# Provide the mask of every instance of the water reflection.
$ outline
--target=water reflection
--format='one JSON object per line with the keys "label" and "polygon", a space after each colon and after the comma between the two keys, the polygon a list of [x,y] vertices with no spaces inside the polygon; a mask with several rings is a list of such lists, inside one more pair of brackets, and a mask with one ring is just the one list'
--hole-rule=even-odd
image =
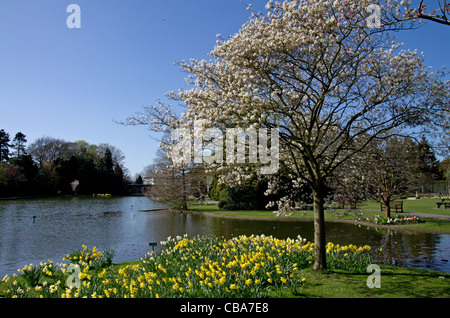
{"label": "water reflection", "polygon": [[[162,206],[143,197],[125,197],[121,198],[77,198],[0,201],[0,275],[11,274],[26,264],[35,263],[49,259],[58,262],[69,252],[80,248],[82,244],[102,248],[116,248],[115,262],[129,261],[139,259],[151,250],[148,242],[158,242],[154,252],[159,252],[162,247],[159,243],[169,237],[188,235],[215,235],[229,238],[238,235],[264,234],[282,238],[301,236],[309,241],[313,241],[313,223],[309,222],[265,221],[215,218],[199,215],[162,211],[144,212],[138,211]],[[376,261],[390,264],[412,266],[450,272],[450,235],[415,232],[403,232],[365,227],[344,223],[327,223],[326,230],[328,241],[343,245],[351,244],[371,246],[375,249],[383,248],[382,258]]]}
{"label": "water reflection", "polygon": [[381,260],[384,264],[400,265],[404,265],[412,267],[417,267],[444,271],[448,272],[450,267],[448,263],[450,255],[449,242],[449,235],[430,235],[429,233],[417,232],[411,232],[394,231],[388,230],[382,238],[383,256]]}

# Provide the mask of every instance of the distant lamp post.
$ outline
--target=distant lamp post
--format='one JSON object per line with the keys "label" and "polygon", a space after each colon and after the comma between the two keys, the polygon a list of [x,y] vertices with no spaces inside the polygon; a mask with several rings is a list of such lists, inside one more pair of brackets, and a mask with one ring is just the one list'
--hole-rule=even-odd
{"label": "distant lamp post", "polygon": [[157,247],[157,243],[155,242],[151,242],[150,241],[149,246],[153,247],[152,248],[153,253],[154,253],[154,249],[156,245]]}

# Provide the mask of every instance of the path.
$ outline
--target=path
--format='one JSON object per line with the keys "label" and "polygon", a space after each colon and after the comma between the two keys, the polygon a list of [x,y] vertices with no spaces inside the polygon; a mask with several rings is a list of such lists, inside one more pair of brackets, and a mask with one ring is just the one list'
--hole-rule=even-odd
{"label": "path", "polygon": [[415,213],[405,213],[409,215],[409,214],[414,215],[420,217],[425,217],[437,219],[443,220],[450,221],[450,216],[446,215],[433,214],[425,213],[417,213],[413,212]]}

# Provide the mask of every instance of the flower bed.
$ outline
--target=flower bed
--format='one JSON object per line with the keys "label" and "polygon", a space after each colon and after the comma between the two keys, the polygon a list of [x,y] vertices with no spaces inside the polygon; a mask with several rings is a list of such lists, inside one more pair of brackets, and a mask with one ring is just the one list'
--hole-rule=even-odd
{"label": "flower bed", "polygon": [[424,223],[425,221],[416,216],[412,215],[398,215],[398,214],[393,217],[389,218],[388,218],[384,216],[378,216],[380,215],[375,216],[374,221],[376,224],[387,225],[409,224]]}
{"label": "flower bed", "polygon": [[[165,243],[166,249],[158,255],[151,253],[133,265],[121,266],[110,266],[100,269],[87,266],[80,268],[77,277],[80,286],[74,287],[66,282],[73,281],[74,275],[66,269],[68,264],[52,264],[50,272],[48,263],[35,269],[40,275],[31,275],[35,280],[27,281],[23,274],[3,278],[0,288],[0,297],[108,297],[131,298],[163,297],[167,298],[186,297],[212,297],[216,298],[231,297],[250,297],[255,298],[280,295],[287,290],[296,295],[308,281],[302,276],[302,269],[312,266],[314,255],[314,244],[299,238],[282,240],[266,236],[251,236],[235,237],[229,240],[215,237],[186,237],[169,238]],[[354,245],[341,246],[330,243],[327,246],[327,257],[329,268],[338,268],[356,272],[364,272],[371,261],[371,249],[368,245],[359,247]],[[94,249],[91,253],[84,246],[82,252],[72,253],[69,258],[73,261],[79,260],[81,255],[84,262],[98,257],[100,253]]]}

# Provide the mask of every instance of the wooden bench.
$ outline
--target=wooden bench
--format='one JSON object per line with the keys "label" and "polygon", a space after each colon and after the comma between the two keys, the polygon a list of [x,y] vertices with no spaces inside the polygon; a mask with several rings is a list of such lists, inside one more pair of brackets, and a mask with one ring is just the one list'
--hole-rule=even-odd
{"label": "wooden bench", "polygon": [[349,209],[356,209],[357,207],[357,203],[355,199],[352,199],[346,198],[341,201],[340,206],[341,208],[345,208],[347,205]]}
{"label": "wooden bench", "polygon": [[[403,201],[391,201],[390,204],[390,208],[391,210],[395,210],[396,213],[401,212],[403,212]],[[383,204],[381,204],[381,211],[382,213],[385,209],[385,205]]]}
{"label": "wooden bench", "polygon": [[450,199],[442,199],[441,202],[437,202],[436,204],[437,204],[438,209],[443,205],[444,205],[444,209],[449,209],[450,207]]}

